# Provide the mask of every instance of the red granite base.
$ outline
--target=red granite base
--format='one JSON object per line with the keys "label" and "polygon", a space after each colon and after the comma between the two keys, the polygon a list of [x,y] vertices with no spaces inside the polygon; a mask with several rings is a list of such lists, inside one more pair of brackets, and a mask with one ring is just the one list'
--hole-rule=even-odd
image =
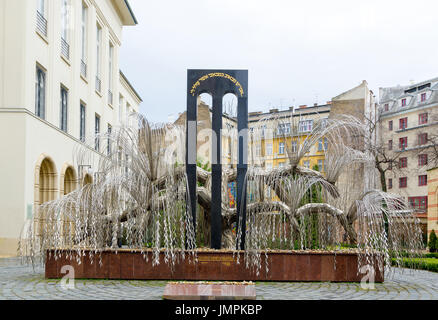
{"label": "red granite base", "polygon": [[[148,251],[148,261],[146,261],[140,251],[122,250],[117,251],[108,250],[94,256],[93,262],[87,250],[79,259],[81,263],[77,262],[76,255],[72,253],[73,259],[68,259],[65,253],[61,254],[61,258],[55,259],[52,251],[47,253],[45,275],[47,279],[58,279],[64,276],[61,272],[61,268],[66,265],[73,266],[75,273],[74,277],[78,279],[111,279],[134,280],[176,280],[199,281],[294,281],[325,282],[360,282],[365,274],[357,274],[358,254],[349,252],[341,253],[319,252],[269,252],[268,257],[268,273],[265,267],[265,254],[261,255],[261,267],[259,275],[244,266],[242,253],[240,257],[240,263],[237,263],[236,258],[231,251],[201,251],[197,252],[198,262],[194,263],[191,259],[182,260],[176,263],[173,270],[165,262],[165,254],[160,252],[160,264],[152,267],[152,253]],[[375,267],[375,282],[384,282],[384,273],[379,271],[376,258]]]}

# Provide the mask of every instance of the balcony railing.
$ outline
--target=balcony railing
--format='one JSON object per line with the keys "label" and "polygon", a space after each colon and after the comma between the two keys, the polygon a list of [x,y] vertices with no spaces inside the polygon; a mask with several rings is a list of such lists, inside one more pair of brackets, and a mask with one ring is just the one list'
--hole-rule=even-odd
{"label": "balcony railing", "polygon": [[87,65],[82,59],[81,61],[81,74],[85,79],[87,76]]}
{"label": "balcony railing", "polygon": [[68,59],[70,59],[70,47],[66,40],[65,39],[61,37],[61,52],[64,57]]}
{"label": "balcony railing", "polygon": [[101,81],[99,77],[97,75],[96,78],[96,91],[100,93],[101,91]]}
{"label": "balcony railing", "polygon": [[47,21],[42,14],[38,11],[37,12],[37,30],[45,36],[47,36]]}
{"label": "balcony railing", "polygon": [[108,104],[112,105],[113,103],[113,94],[110,89],[109,91],[108,89]]}

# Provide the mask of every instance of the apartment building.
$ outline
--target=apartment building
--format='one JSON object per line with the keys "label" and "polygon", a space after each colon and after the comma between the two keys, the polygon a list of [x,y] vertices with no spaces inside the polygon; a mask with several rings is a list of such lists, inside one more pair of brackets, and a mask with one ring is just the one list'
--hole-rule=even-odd
{"label": "apartment building", "polygon": [[123,26],[136,26],[137,22],[127,0],[1,0],[0,6],[0,94],[0,255],[15,255],[22,226],[31,220],[40,204],[67,194],[85,183],[91,182],[97,169],[97,163],[74,163],[74,151],[79,146],[85,146],[98,156],[106,152],[105,142],[95,138],[95,134],[106,133],[126,120],[127,114],[138,111],[141,99],[119,68],[119,61]]}
{"label": "apartment building", "polygon": [[[318,122],[329,118],[331,103],[323,105],[316,105],[311,106],[303,105],[295,109],[291,107],[287,110],[271,109],[268,113],[258,112],[253,112],[249,114],[249,126],[250,132],[261,132],[262,138],[260,141],[254,141],[255,146],[252,148],[255,152],[254,158],[259,160],[261,164],[268,168],[284,167],[287,163],[287,149],[294,153],[300,147]],[[324,171],[324,152],[327,148],[327,139],[321,139],[318,143],[313,146],[310,151],[301,161],[299,165],[312,169],[318,166],[318,170]]]}
{"label": "apartment building", "polygon": [[427,170],[431,169],[430,152],[430,135],[437,135],[438,123],[436,116],[438,109],[438,78],[405,86],[400,86],[385,88],[380,88],[380,100],[379,104],[381,140],[386,146],[387,152],[390,158],[395,160],[391,171],[386,175],[388,191],[405,197],[417,213],[426,232],[428,200],[428,186]]}

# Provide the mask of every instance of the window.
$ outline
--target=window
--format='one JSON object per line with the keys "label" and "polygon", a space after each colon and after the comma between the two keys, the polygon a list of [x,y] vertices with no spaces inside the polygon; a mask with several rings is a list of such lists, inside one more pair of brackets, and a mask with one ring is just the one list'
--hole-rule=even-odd
{"label": "window", "polygon": [[292,142],[292,152],[297,152],[297,142],[298,141],[294,140]]}
{"label": "window", "polygon": [[421,102],[425,102],[427,97],[426,93],[422,93],[421,96],[421,100],[420,98]]}
{"label": "window", "polygon": [[279,124],[277,131],[277,135],[285,135],[290,134],[291,128],[291,127],[290,123],[286,123],[284,124]]}
{"label": "window", "polygon": [[107,130],[108,137],[107,144],[107,154],[110,155],[111,153],[111,139],[112,127],[109,123],[108,125]]}
{"label": "window", "polygon": [[424,114],[420,114],[419,117],[419,125],[426,124],[428,123],[428,114],[426,113],[422,113]]}
{"label": "window", "polygon": [[427,175],[421,175],[417,178],[419,178],[419,186],[426,186],[427,184]]}
{"label": "window", "polygon": [[389,129],[389,131],[392,131],[393,129],[393,121],[391,121],[393,120],[389,121],[388,125]]}
{"label": "window", "polygon": [[408,138],[406,137],[401,138],[399,140],[400,146],[400,150],[405,150],[408,146]]}
{"label": "window", "polygon": [[419,145],[423,145],[427,143],[428,138],[428,134],[427,133],[423,133],[418,135],[418,143]]}
{"label": "window", "polygon": [[324,139],[319,139],[318,144],[318,151],[326,151],[328,146],[328,142],[327,138],[322,138]]}
{"label": "window", "polygon": [[123,115],[123,96],[120,95],[119,98],[119,122],[122,123]]}
{"label": "window", "polygon": [[407,186],[407,177],[401,177],[403,178],[399,178],[399,188],[406,188]]}
{"label": "window", "polygon": [[84,77],[88,76],[87,75],[87,36],[88,30],[87,26],[88,12],[88,8],[83,2],[82,4],[82,11],[81,38],[81,75]]}
{"label": "window", "polygon": [[82,102],[80,105],[80,140],[83,142],[85,142],[86,132],[86,108],[84,104]]}
{"label": "window", "polygon": [[272,163],[266,163],[266,168],[268,169],[272,169]]}
{"label": "window", "polygon": [[285,166],[285,162],[280,162],[278,163],[279,167],[280,168],[284,168]]}
{"label": "window", "polygon": [[126,123],[127,125],[129,123],[130,111],[131,113],[130,108],[130,104],[128,103],[126,103],[126,115],[125,113],[126,119]]}
{"label": "window", "polygon": [[44,35],[45,36],[47,36],[47,29],[46,10],[46,5],[45,0],[37,0],[37,24],[36,26],[38,31]]}
{"label": "window", "polygon": [[272,143],[267,143],[266,146],[266,155],[272,155],[273,150],[272,149]]}
{"label": "window", "polygon": [[311,132],[313,129],[313,120],[304,120],[299,122],[299,131],[300,133],[307,132]]}
{"label": "window", "polygon": [[279,154],[284,154],[285,148],[285,143],[283,142],[282,141],[279,145]]}
{"label": "window", "polygon": [[426,154],[420,154],[418,157],[418,162],[419,166],[424,166],[428,164],[428,155]]}
{"label": "window", "polygon": [[384,106],[384,110],[385,112],[389,111],[389,104],[385,104]]}
{"label": "window", "polygon": [[318,160],[318,168],[320,172],[324,172],[325,170],[325,160]]}
{"label": "window", "polygon": [[399,164],[399,168],[407,168],[408,160],[405,156],[404,158],[400,158]]}
{"label": "window", "polygon": [[261,156],[261,146],[262,145],[258,144],[256,146],[256,156]]}
{"label": "window", "polygon": [[401,106],[403,107],[407,105],[407,99],[405,98],[404,97],[401,101]]}
{"label": "window", "polygon": [[266,125],[262,125],[260,128],[262,137],[266,136],[265,135],[265,132],[267,128],[267,126]]}
{"label": "window", "polygon": [[389,140],[388,143],[388,150],[392,150],[393,148],[393,140]]}
{"label": "window", "polygon": [[388,179],[388,189],[392,189],[393,187],[393,179]]}
{"label": "window", "polygon": [[102,33],[102,29],[98,24],[97,27],[96,46],[96,90],[101,93],[101,81],[100,77],[101,73],[101,45]]}
{"label": "window", "polygon": [[388,170],[392,170],[393,168],[393,163],[391,160],[388,164]]}
{"label": "window", "polygon": [[37,0],[37,10],[44,18],[45,16],[45,0]]}
{"label": "window", "polygon": [[113,103],[113,92],[112,94],[113,88],[113,59],[114,51],[114,47],[110,42],[109,47],[109,64],[108,69],[109,67],[108,80],[109,81],[108,84],[109,84],[108,88],[108,104],[112,105]]}
{"label": "window", "polygon": [[423,210],[421,211],[427,210],[428,199],[427,196],[424,196],[420,197],[409,197],[408,199],[410,207],[415,210]]}
{"label": "window", "polygon": [[61,85],[61,89],[60,114],[60,129],[65,132],[67,132],[67,127],[68,109],[68,92],[66,88],[62,86]]}
{"label": "window", "polygon": [[44,71],[39,67],[37,65],[36,70],[35,95],[35,114],[39,117],[43,119],[45,119],[45,110],[46,96],[45,98],[46,90],[46,75]]}
{"label": "window", "polygon": [[303,166],[306,168],[310,168],[310,161],[308,160],[303,162]]}
{"label": "window", "polygon": [[408,125],[408,118],[403,118],[399,120],[399,129],[402,130],[406,129]]}
{"label": "window", "polygon": [[95,116],[95,149],[96,151],[100,151],[100,136],[99,138],[100,130],[100,117],[97,113]]}
{"label": "window", "polygon": [[61,52],[64,57],[68,59],[70,58],[70,52],[68,32],[69,26],[69,14],[70,16],[69,7],[69,0],[61,0]]}

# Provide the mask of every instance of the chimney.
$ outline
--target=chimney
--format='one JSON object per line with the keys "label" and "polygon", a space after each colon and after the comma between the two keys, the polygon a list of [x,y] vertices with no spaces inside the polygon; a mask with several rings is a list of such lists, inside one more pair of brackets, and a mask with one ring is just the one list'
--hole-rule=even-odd
{"label": "chimney", "polygon": [[290,107],[289,108],[290,111],[294,111],[294,106],[292,106]]}
{"label": "chimney", "polygon": [[302,109],[307,108],[307,105],[300,105],[299,108]]}
{"label": "chimney", "polygon": [[332,101],[327,101],[326,103],[327,105],[331,105],[332,103]]}
{"label": "chimney", "polygon": [[318,106],[318,103],[314,103],[314,107]]}
{"label": "chimney", "polygon": [[272,109],[268,112],[273,113],[275,113],[279,112],[279,109]]}

